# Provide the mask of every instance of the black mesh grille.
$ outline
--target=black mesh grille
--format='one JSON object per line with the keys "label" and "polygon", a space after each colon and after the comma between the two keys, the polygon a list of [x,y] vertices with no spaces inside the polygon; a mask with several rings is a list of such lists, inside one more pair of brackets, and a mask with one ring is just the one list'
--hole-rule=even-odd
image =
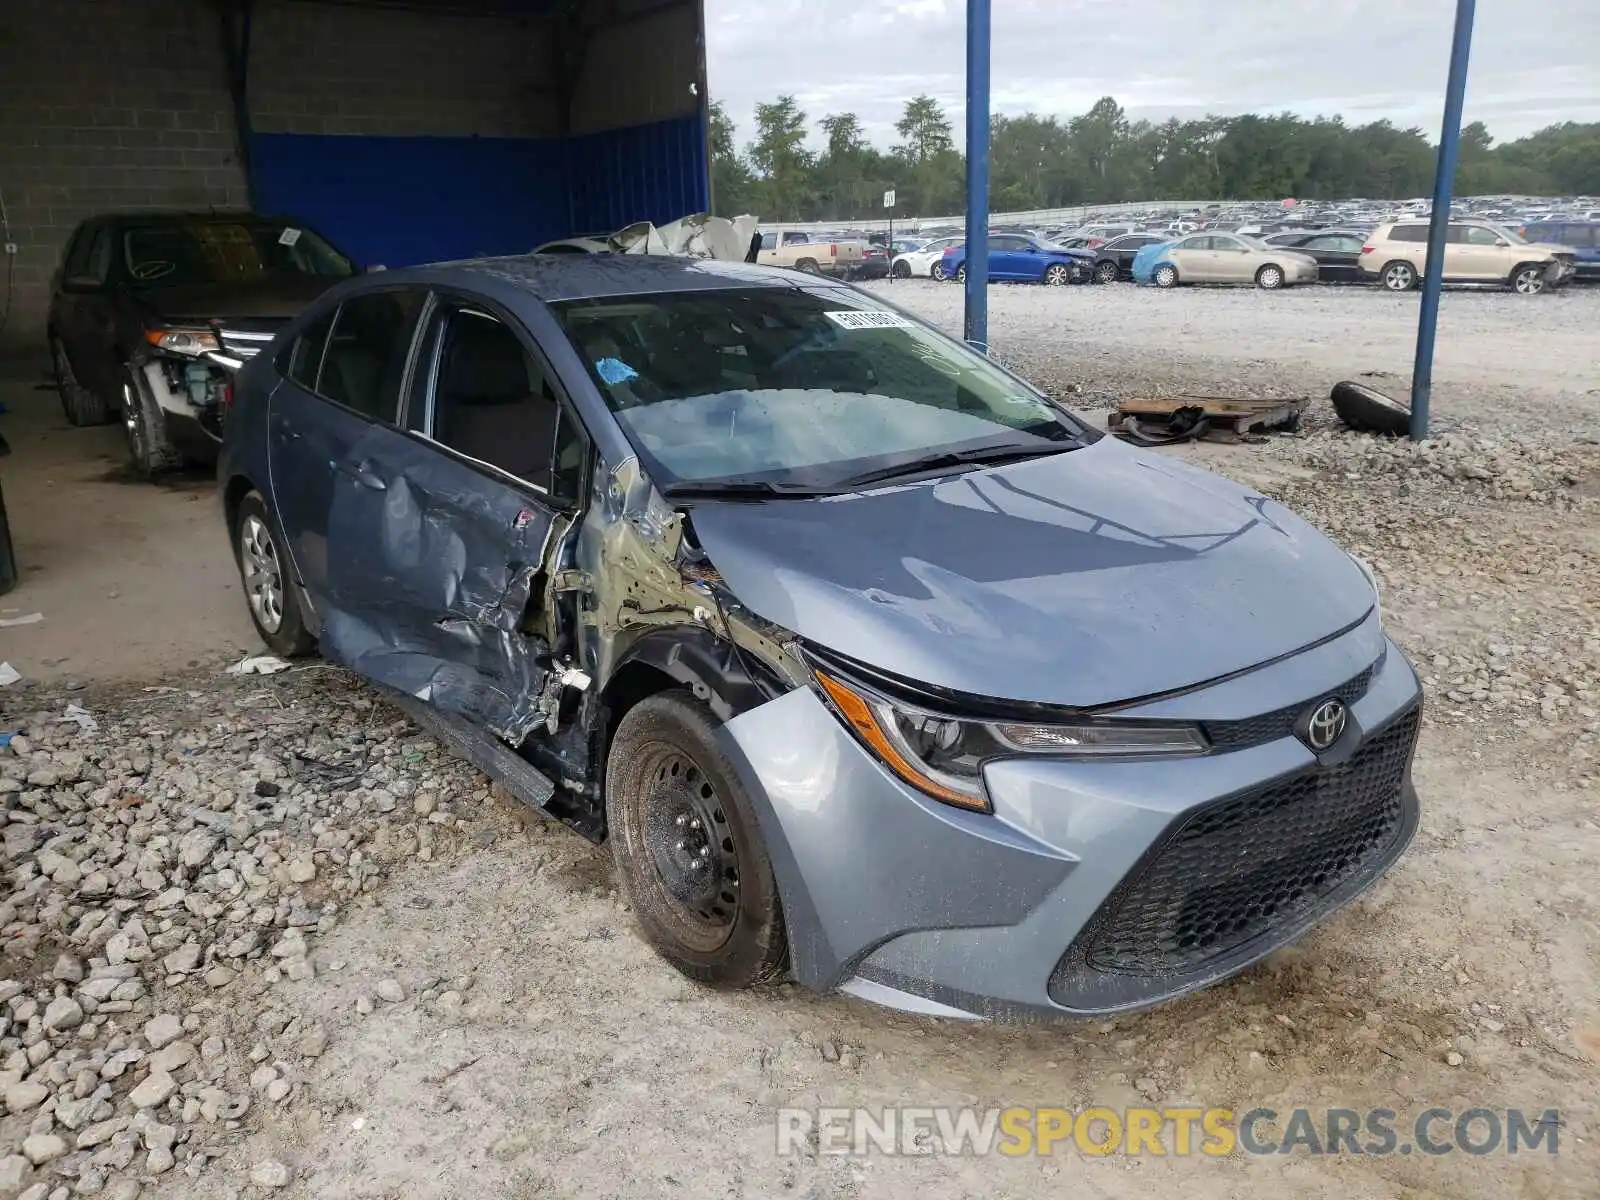
{"label": "black mesh grille", "polygon": [[1319,768],[1195,811],[1121,886],[1086,929],[1075,957],[1097,971],[1151,975],[1193,972],[1275,927],[1295,920],[1390,849],[1401,830],[1404,780],[1421,715],[1416,707],[1364,744],[1349,761],[1332,768]]}
{"label": "black mesh grille", "polygon": [[1364,695],[1376,670],[1376,663],[1338,688],[1294,704],[1257,716],[1231,721],[1205,722],[1204,729],[1213,746],[1222,749],[1237,749],[1270,741],[1292,734],[1297,721],[1313,701],[1335,696],[1348,705]]}

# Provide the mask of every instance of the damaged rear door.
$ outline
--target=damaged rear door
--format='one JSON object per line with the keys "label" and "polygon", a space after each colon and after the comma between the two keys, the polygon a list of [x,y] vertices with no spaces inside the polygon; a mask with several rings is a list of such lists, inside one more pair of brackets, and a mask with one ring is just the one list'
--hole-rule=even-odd
{"label": "damaged rear door", "polygon": [[567,420],[544,363],[509,320],[465,296],[437,295],[429,303],[408,375],[402,428],[374,426],[355,448],[335,492],[330,525],[333,612],[324,625],[328,653],[373,679],[482,724],[515,746],[547,719],[559,697],[561,671],[553,671],[547,568],[571,524],[568,478],[586,453],[574,424]]}

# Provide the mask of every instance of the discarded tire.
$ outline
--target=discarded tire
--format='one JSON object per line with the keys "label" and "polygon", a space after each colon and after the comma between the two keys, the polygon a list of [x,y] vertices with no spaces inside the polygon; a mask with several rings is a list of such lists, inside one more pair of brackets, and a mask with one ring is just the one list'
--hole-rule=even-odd
{"label": "discarded tire", "polygon": [[1335,411],[1346,426],[1353,430],[1403,436],[1409,432],[1410,414],[1409,406],[1361,384],[1350,381],[1341,381],[1332,388],[1331,398]]}

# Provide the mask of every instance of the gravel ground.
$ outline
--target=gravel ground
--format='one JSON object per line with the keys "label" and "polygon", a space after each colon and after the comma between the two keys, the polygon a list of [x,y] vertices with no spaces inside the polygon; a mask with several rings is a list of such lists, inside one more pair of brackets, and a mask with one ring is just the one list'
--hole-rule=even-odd
{"label": "gravel ground", "polygon": [[[1257,444],[1188,446],[1175,452],[1280,497],[1371,562],[1382,579],[1387,624],[1423,672],[1430,693],[1416,773],[1425,811],[1416,843],[1383,882],[1303,942],[1226,985],[1147,1013],[1045,1029],[977,1026],[916,1019],[782,986],[731,996],[694,987],[659,962],[635,935],[604,851],[530,817],[339,670],[316,664],[266,678],[232,678],[214,667],[147,687],[20,685],[0,692],[0,729],[20,731],[0,753],[7,890],[0,922],[0,1199],[305,1196],[325,1200],[574,1197],[928,1197],[1253,1197],[1594,1198],[1600,1116],[1600,812],[1600,454],[1573,438],[1597,375],[1554,332],[1568,311],[1595,314],[1600,292],[1544,298],[1451,295],[1439,403],[1456,430],[1420,448],[1326,428]],[[1230,1106],[1561,1109],[1560,1155],[1088,1159],[1071,1150],[1040,1159],[778,1157],[772,1150],[778,1105],[1139,1104]],[[1114,288],[994,289],[995,343],[1043,385],[1092,404],[1137,390],[1214,394],[1238,384],[1318,394],[1358,365],[1353,344],[1289,345],[1288,306],[1315,306],[1323,326],[1393,323],[1406,298],[1335,289],[1276,295]],[[1508,390],[1519,371],[1537,414],[1508,434],[1472,382]],[[1147,348],[1203,317],[1207,352],[1149,367]],[[948,321],[960,299],[955,289],[895,284],[895,296]],[[1469,346],[1457,343],[1465,319],[1482,324]]]}
{"label": "gravel ground", "polygon": [[[1266,293],[1247,288],[1190,287],[1167,291],[1123,283],[1050,289],[1021,284],[990,287],[990,341],[997,356],[1052,392],[1077,384],[1084,407],[1107,407],[1124,397],[1187,394],[1325,396],[1333,383],[1351,377],[1403,398],[1409,392],[1419,300],[1416,294],[1394,295],[1375,288],[1329,285]],[[1597,435],[1594,424],[1600,378],[1600,287],[1583,286],[1535,297],[1472,289],[1446,291],[1441,304],[1432,410],[1441,429],[1496,425],[1512,414],[1517,432],[1555,441]],[[917,280],[864,285],[959,335],[964,305],[960,286]],[[1331,409],[1312,413],[1312,425],[1332,423]]]}

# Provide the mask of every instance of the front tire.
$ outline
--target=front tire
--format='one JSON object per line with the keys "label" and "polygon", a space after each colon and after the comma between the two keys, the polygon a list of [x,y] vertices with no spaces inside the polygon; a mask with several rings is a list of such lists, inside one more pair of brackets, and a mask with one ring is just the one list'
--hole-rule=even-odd
{"label": "front tire", "polygon": [[743,988],[766,982],[783,973],[787,959],[786,932],[776,882],[752,807],[729,760],[719,748],[713,715],[687,691],[676,689],[648,697],[623,715],[608,754],[605,792],[608,828],[618,872],[644,935],[661,956],[689,978],[718,987]]}
{"label": "front tire", "polygon": [[1155,269],[1152,278],[1157,287],[1167,289],[1176,287],[1179,281],[1177,269],[1172,264],[1163,264]]}
{"label": "front tire", "polygon": [[67,421],[71,426],[80,427],[106,424],[113,418],[112,408],[103,397],[91,391],[78,381],[61,338],[51,335],[49,342],[57,387]]}
{"label": "front tire", "polygon": [[1057,287],[1066,286],[1072,282],[1072,273],[1070,268],[1064,264],[1057,263],[1047,267],[1041,280],[1045,285]]}
{"label": "front tire", "polygon": [[944,282],[948,279],[947,273],[941,260],[936,260],[931,264],[930,271],[930,277],[936,281]]}
{"label": "front tire", "polygon": [[892,271],[893,276],[898,279],[905,279],[911,277],[912,272],[909,264],[903,261],[900,261],[893,264]]}
{"label": "front tire", "polygon": [[234,550],[251,619],[264,644],[277,655],[287,658],[309,655],[316,641],[308,630],[288,562],[280,527],[260,492],[252,491],[240,501],[232,531]]}
{"label": "front tire", "polygon": [[1094,273],[1094,282],[1101,284],[1109,284],[1117,281],[1119,273],[1117,265],[1109,261],[1102,261],[1096,265]]}
{"label": "front tire", "polygon": [[1411,290],[1417,285],[1418,277],[1416,270],[1410,263],[1399,261],[1388,264],[1382,271],[1381,280],[1385,289],[1396,292],[1403,292]]}
{"label": "front tire", "polygon": [[138,368],[130,365],[125,369],[123,389],[119,411],[133,467],[141,477],[148,480],[183,465],[182,456],[175,450],[166,436],[164,419]]}
{"label": "front tire", "polygon": [[1531,296],[1540,294],[1545,290],[1547,270],[1545,266],[1538,264],[1523,264],[1513,272],[1509,284],[1518,294]]}
{"label": "front tire", "polygon": [[1257,287],[1264,290],[1276,290],[1284,286],[1285,278],[1283,269],[1274,264],[1268,264],[1261,267],[1256,274],[1255,281]]}
{"label": "front tire", "polygon": [[967,277],[967,269],[964,263],[958,269],[955,276],[955,281],[960,284],[965,284]]}

